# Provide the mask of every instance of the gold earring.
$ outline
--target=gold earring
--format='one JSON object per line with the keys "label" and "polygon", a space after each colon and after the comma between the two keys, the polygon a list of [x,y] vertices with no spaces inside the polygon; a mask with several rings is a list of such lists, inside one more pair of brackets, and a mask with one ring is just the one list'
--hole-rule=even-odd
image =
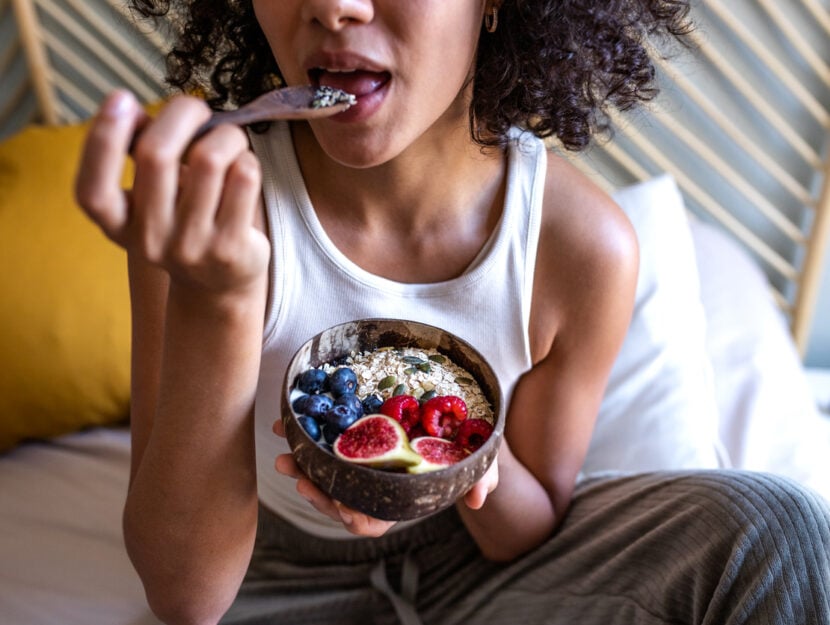
{"label": "gold earring", "polygon": [[492,6],[488,12],[484,15],[484,21],[485,27],[488,33],[493,33],[496,31],[498,24],[498,9],[496,6]]}

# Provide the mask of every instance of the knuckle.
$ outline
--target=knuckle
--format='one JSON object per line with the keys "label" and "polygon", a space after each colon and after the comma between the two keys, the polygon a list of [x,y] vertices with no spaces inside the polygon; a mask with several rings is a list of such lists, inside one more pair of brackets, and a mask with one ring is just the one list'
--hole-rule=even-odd
{"label": "knuckle", "polygon": [[180,267],[193,267],[199,264],[202,256],[202,250],[200,245],[190,236],[180,236],[170,243],[168,247],[167,254],[168,261]]}
{"label": "knuckle", "polygon": [[213,263],[224,270],[229,270],[238,262],[240,249],[236,238],[230,236],[225,235],[217,237],[212,248],[211,253]]}
{"label": "knuckle", "polygon": [[227,167],[227,158],[220,152],[212,147],[201,144],[196,144],[191,149],[187,159],[188,165],[194,170],[206,175],[214,175],[220,173]]}
{"label": "knuckle", "polygon": [[252,153],[248,151],[241,154],[234,163],[232,169],[231,173],[238,182],[247,185],[259,185],[262,175],[260,163],[256,156]]}
{"label": "knuckle", "polygon": [[111,194],[98,189],[92,189],[81,186],[75,188],[75,199],[79,206],[89,215],[94,218],[100,217],[107,213],[109,209],[113,204]]}
{"label": "knuckle", "polygon": [[166,143],[155,138],[147,138],[141,137],[138,142],[133,153],[133,158],[138,168],[142,169],[151,173],[161,173],[178,164],[178,154],[174,147]]}
{"label": "knuckle", "polygon": [[192,95],[184,94],[177,94],[170,99],[170,102],[175,104],[175,106],[185,108],[192,109],[193,112],[206,118],[210,116],[212,111],[207,103],[204,99]]}
{"label": "knuckle", "polygon": [[176,160],[175,156],[170,149],[165,149],[163,145],[158,145],[156,141],[145,140],[139,142],[133,155],[137,167],[151,173],[160,173],[171,167]]}

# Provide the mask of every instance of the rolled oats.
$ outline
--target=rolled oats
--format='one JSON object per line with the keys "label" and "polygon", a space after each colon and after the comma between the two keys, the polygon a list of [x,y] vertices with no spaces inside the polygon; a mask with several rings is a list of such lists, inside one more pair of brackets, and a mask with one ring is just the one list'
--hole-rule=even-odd
{"label": "rolled oats", "polygon": [[[470,373],[436,350],[415,348],[382,348],[377,350],[351,354],[342,364],[351,368],[356,374],[358,381],[357,395],[362,398],[375,393],[384,400],[396,394],[409,394],[419,398],[428,393],[427,397],[453,395],[460,397],[466,403],[469,418],[481,418],[493,423],[494,419],[491,407],[478,384]],[[329,374],[339,367],[327,364],[322,368]]]}

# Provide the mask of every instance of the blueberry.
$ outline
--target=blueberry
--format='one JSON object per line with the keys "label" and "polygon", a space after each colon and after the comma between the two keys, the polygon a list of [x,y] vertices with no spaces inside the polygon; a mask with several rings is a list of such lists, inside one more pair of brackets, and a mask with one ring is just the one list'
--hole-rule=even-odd
{"label": "blueberry", "polygon": [[344,405],[350,408],[356,412],[358,417],[360,417],[364,415],[363,405],[359,398],[353,394],[348,394],[339,396],[334,402],[334,406]]}
{"label": "blueberry", "polygon": [[326,391],[326,384],[328,377],[326,373],[321,369],[309,369],[302,373],[299,378],[297,386],[302,391],[308,394],[316,394]]}
{"label": "blueberry", "polygon": [[307,403],[311,396],[305,394],[298,397],[292,402],[291,406],[295,413],[300,414],[305,414],[307,407]]}
{"label": "blueberry", "polygon": [[307,416],[301,416],[297,418],[299,423],[311,438],[315,441],[321,440],[321,430],[319,424],[314,418]]}
{"label": "blueberry", "polygon": [[347,367],[341,367],[332,372],[328,379],[329,388],[333,395],[337,397],[348,394],[352,394],[356,392],[357,386],[357,377],[353,370]]}
{"label": "blueberry", "polygon": [[351,425],[359,418],[357,412],[348,406],[341,404],[333,407],[325,413],[323,418],[328,425],[341,432]]}
{"label": "blueberry", "polygon": [[380,410],[383,403],[383,399],[375,394],[373,394],[368,396],[363,400],[362,405],[364,414],[377,414]]}
{"label": "blueberry", "polygon": [[330,445],[332,445],[340,434],[340,431],[336,428],[325,423],[322,427],[322,434],[324,441]]}
{"label": "blueberry", "polygon": [[322,418],[334,405],[332,398],[327,395],[310,395],[305,404],[305,414],[318,419]]}

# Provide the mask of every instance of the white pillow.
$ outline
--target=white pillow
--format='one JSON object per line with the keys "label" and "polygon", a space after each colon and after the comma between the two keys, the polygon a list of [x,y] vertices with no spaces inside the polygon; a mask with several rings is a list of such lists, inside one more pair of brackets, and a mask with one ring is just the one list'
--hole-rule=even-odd
{"label": "white pillow", "polygon": [[621,190],[613,195],[633,224],[640,243],[640,267],[633,320],[612,371],[582,473],[583,477],[610,471],[632,472],[669,469],[714,468],[719,466],[718,418],[710,367],[705,350],[705,318],[699,295],[699,282],[692,241],[682,197],[672,177],[665,175]]}
{"label": "white pillow", "polygon": [[766,277],[744,250],[720,231],[708,224],[692,222],[691,229],[696,248],[701,287],[701,297],[707,319],[707,349],[714,373],[716,395],[720,416],[720,436],[725,446],[731,466],[744,469],[774,472],[788,476],[814,488],[830,499],[830,421],[822,417],[815,404],[802,364],[783,315],[772,299]]}

